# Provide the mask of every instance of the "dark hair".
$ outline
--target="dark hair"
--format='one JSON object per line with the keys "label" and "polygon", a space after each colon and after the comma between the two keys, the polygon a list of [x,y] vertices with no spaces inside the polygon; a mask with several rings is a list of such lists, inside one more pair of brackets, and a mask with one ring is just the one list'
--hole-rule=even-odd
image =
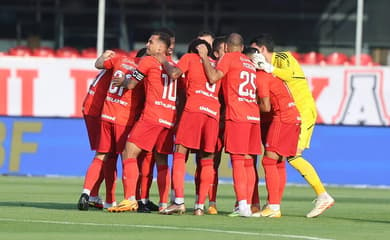
{"label": "dark hair", "polygon": [[226,43],[226,36],[219,36],[215,38],[212,45],[213,51],[218,51],[219,47],[220,47],[221,43]]}
{"label": "dark hair", "polygon": [[162,32],[167,34],[170,36],[168,37],[175,38],[175,34],[173,30],[169,28],[165,27],[161,28],[157,31],[159,32]]}
{"label": "dark hair", "polygon": [[146,52],[147,48],[145,47],[146,48],[141,48],[141,49],[137,51],[136,56],[138,58],[142,57],[146,55]]}
{"label": "dark hair", "polygon": [[163,42],[166,46],[168,49],[171,44],[170,37],[167,33],[163,32],[153,32],[152,35],[156,35],[159,36],[159,40]]}
{"label": "dark hair", "polygon": [[207,48],[208,52],[208,56],[211,56],[212,52],[212,49],[210,45],[207,41],[201,39],[195,38],[197,39],[192,40],[189,45],[188,48],[188,53],[194,53],[198,54],[198,49],[197,51],[196,47],[202,44],[205,44]]}
{"label": "dark hair", "polygon": [[243,51],[242,53],[246,55],[250,54],[259,53],[258,49],[252,47],[246,46]]}
{"label": "dark hair", "polygon": [[200,37],[207,36],[211,36],[214,40],[215,36],[214,33],[210,31],[205,30],[207,31],[200,31],[197,36]]}
{"label": "dark hair", "polygon": [[260,46],[265,46],[269,52],[273,52],[274,50],[274,41],[271,35],[267,33],[264,33],[260,34],[251,40],[250,43],[251,44],[255,43],[257,46],[262,47]]}

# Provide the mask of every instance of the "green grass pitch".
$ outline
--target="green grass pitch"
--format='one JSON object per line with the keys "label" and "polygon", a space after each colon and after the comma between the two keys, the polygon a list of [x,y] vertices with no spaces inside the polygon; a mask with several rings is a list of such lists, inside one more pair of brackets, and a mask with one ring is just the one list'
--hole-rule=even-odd
{"label": "green grass pitch", "polygon": [[[52,178],[0,176],[0,240],[21,239],[25,240],[46,239],[64,240],[77,239],[111,239],[115,240],[126,239],[153,239],[157,240],[170,239],[204,239],[225,239],[310,239],[314,240],[331,239],[390,239],[390,189],[363,189],[339,187],[329,187],[328,191],[336,198],[336,204],[318,218],[308,219],[303,216],[314,206],[311,202],[315,195],[309,187],[293,186],[287,186],[282,205],[282,218],[278,219],[260,218],[231,218],[226,215],[230,212],[235,201],[232,184],[220,184],[218,192],[218,206],[220,214],[216,216],[207,215],[203,216],[193,216],[192,211],[194,196],[194,185],[189,183],[186,186],[186,196],[187,214],[180,216],[165,216],[154,213],[150,214],[130,213],[109,213],[97,210],[79,211],[76,206],[82,185],[82,178]],[[157,189],[154,181],[151,191],[151,199],[157,203]],[[261,201],[265,201],[266,192],[264,186],[259,186]],[[122,186],[118,180],[117,200],[122,200]]]}

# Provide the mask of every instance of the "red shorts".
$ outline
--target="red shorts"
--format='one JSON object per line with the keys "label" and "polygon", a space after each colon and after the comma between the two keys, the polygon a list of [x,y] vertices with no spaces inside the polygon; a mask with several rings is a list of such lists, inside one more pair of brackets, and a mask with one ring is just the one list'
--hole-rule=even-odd
{"label": "red shorts", "polygon": [[217,120],[203,113],[191,112],[183,111],[180,122],[177,131],[175,144],[180,144],[188,148],[192,149],[203,150],[204,152],[213,153],[216,151],[216,147],[217,143],[219,124]]}
{"label": "red shorts", "polygon": [[130,133],[129,137],[127,141],[133,143],[142,149],[149,152],[155,149],[158,153],[165,154],[173,154],[173,130],[150,122],[146,120],[140,120],[135,123],[133,128]]}
{"label": "red shorts", "polygon": [[225,147],[225,151],[232,154],[246,154],[257,155],[262,154],[262,152],[260,123],[237,122],[231,121],[225,121],[225,135],[224,139]]}
{"label": "red shorts", "polygon": [[100,130],[100,135],[96,151],[99,152],[105,153],[112,152],[118,153],[118,154],[122,152],[125,146],[131,126],[124,126],[105,121],[101,121]]}
{"label": "red shorts", "polygon": [[278,121],[273,121],[269,122],[262,122],[261,124],[262,140],[264,144],[266,151],[270,151],[278,153],[281,156],[289,157],[290,156],[295,156],[297,151],[297,146],[299,138],[300,130],[300,125],[294,124],[289,124]]}
{"label": "red shorts", "polygon": [[91,150],[96,150],[97,145],[99,140],[100,133],[100,129],[101,119],[99,115],[99,117],[95,117],[87,115],[84,115],[84,119],[86,126],[89,139],[90,146]]}

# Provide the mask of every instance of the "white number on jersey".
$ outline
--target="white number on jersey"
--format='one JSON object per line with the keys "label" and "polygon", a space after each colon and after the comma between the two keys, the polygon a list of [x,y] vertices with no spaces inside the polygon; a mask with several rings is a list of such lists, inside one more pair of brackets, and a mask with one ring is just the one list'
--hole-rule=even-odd
{"label": "white number on jersey", "polygon": [[249,97],[255,99],[256,97],[256,86],[255,84],[256,74],[247,72],[248,71],[242,71],[240,74],[240,79],[241,79],[245,80],[239,85],[239,89],[238,93],[240,96]]}
{"label": "white number on jersey", "polygon": [[176,101],[176,95],[177,81],[170,79],[167,74],[162,74],[162,79],[163,77],[164,83],[163,94],[162,99],[167,99],[171,101]]}

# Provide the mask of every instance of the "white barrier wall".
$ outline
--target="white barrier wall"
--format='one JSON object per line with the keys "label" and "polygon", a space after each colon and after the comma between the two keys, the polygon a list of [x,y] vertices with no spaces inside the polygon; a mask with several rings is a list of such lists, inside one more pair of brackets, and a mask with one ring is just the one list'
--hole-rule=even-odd
{"label": "white barrier wall", "polygon": [[[36,116],[81,117],[81,105],[89,84],[94,78],[98,71],[93,66],[94,59],[75,59],[41,58],[31,57],[27,58],[13,57],[0,57],[0,115],[23,116]],[[364,125],[390,126],[390,67],[347,67],[303,66],[317,103],[319,116],[318,123],[331,124]]]}

